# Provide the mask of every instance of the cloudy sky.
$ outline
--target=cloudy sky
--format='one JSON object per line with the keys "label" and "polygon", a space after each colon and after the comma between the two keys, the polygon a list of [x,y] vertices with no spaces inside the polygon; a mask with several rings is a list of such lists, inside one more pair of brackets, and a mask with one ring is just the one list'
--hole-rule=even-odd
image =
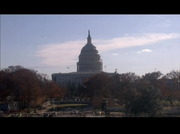
{"label": "cloudy sky", "polygon": [[92,42],[96,47],[103,61],[103,70],[107,72],[114,72],[116,68],[119,73],[133,72],[140,76],[153,71],[161,71],[164,75],[172,70],[180,70],[180,15],[175,15],[171,14],[167,15],[150,14],[136,15],[132,14],[106,15],[80,15],[67,15],[0,15],[1,27],[1,69],[6,68],[12,65],[20,65],[24,67],[36,70],[40,73],[46,74],[51,78],[51,73],[59,73],[76,72],[76,65],[81,49],[87,42],[88,30],[91,32]]}

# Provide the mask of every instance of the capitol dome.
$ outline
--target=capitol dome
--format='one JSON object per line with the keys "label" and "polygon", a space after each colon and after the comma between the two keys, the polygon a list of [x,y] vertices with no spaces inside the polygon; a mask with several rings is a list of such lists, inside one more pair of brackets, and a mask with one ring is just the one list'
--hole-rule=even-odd
{"label": "capitol dome", "polygon": [[98,51],[97,51],[95,46],[92,44],[87,44],[82,48],[81,53],[93,52],[91,53],[95,52],[93,53],[98,53]]}
{"label": "capitol dome", "polygon": [[88,31],[87,43],[81,50],[81,52],[79,56],[79,62],[77,62],[77,72],[98,72],[102,71],[102,60],[100,59],[100,55],[98,54],[98,50],[96,50],[96,48],[91,42],[91,40],[90,31]]}

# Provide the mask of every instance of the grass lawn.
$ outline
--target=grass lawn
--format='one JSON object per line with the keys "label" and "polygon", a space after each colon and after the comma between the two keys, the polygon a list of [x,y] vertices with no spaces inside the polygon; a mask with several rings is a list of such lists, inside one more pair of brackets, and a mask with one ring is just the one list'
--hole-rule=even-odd
{"label": "grass lawn", "polygon": [[57,104],[59,105],[55,105],[48,110],[48,111],[61,110],[68,108],[82,108],[88,106],[88,104]]}
{"label": "grass lawn", "polygon": [[55,107],[61,108],[72,107],[77,107],[86,106],[88,104],[60,104]]}

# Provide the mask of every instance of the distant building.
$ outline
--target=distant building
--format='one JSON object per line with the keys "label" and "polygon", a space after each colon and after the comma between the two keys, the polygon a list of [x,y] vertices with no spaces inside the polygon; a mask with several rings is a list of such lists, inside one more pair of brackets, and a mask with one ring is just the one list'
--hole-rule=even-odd
{"label": "distant building", "polygon": [[[102,69],[103,64],[102,60],[99,54],[98,55],[98,51],[96,48],[92,43],[91,40],[90,31],[88,31],[87,43],[81,50],[81,52],[79,56],[79,60],[77,63],[77,72],[65,73],[53,73],[52,76],[52,80],[61,85],[67,86],[68,84],[72,84],[75,86],[81,85],[84,80],[98,73],[104,72],[103,71],[103,67]],[[110,76],[111,76],[115,73],[106,73]]]}
{"label": "distant building", "polygon": [[77,72],[101,72],[102,70],[102,64],[103,64],[99,54],[98,55],[98,50],[96,50],[96,48],[91,42],[91,40],[90,31],[88,31],[87,43],[81,50],[81,52],[79,56],[79,62],[77,62]]}

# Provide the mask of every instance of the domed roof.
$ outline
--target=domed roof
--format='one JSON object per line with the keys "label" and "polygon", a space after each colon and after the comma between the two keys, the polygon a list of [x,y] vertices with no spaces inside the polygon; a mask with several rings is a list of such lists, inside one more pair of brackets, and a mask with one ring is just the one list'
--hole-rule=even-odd
{"label": "domed roof", "polygon": [[90,31],[88,31],[87,43],[81,50],[81,52],[79,56],[79,62],[77,62],[77,72],[98,72],[102,71],[102,60],[100,59],[100,55],[98,54],[98,50],[96,50],[96,48],[91,42],[91,40]]}
{"label": "domed roof", "polygon": [[95,46],[91,43],[91,40],[90,31],[88,31],[87,44],[81,49],[81,53],[82,53],[86,52],[84,53],[89,52],[93,52],[98,53],[98,51],[97,51]]}
{"label": "domed roof", "polygon": [[97,53],[96,47],[94,45],[90,44],[86,44],[81,50],[81,53],[88,52],[92,52],[93,51]]}

